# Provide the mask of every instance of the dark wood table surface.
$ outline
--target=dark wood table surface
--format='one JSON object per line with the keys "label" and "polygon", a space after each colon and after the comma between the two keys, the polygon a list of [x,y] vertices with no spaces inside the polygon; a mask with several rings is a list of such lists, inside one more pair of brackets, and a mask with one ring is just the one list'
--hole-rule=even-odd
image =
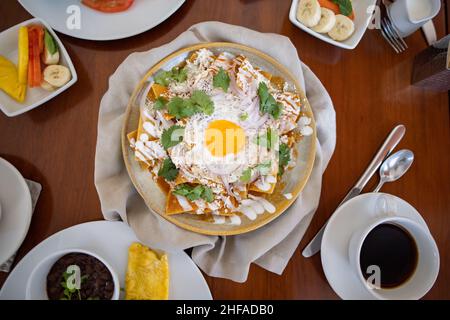
{"label": "dark wood table surface", "polygon": [[[291,0],[234,0],[230,1],[208,0],[188,0],[175,14],[154,29],[128,39],[108,42],[94,42],[76,39],[60,34],[78,72],[78,82],[69,90],[38,108],[12,119],[0,113],[0,155],[18,168],[25,177],[40,182],[43,188],[28,234],[19,252],[16,262],[37,244],[57,231],[84,222],[102,219],[100,204],[94,184],[94,161],[99,103],[108,86],[108,78],[129,54],[157,47],[173,39],[190,26],[201,21],[215,20],[240,25],[263,32],[273,32],[288,36],[297,48],[300,57],[322,81],[333,100],[337,115],[337,147],[324,176],[320,205],[310,227],[281,277],[252,265],[247,282],[240,284],[227,280],[205,276],[215,299],[334,299],[338,298],[327,282],[322,269],[319,254],[308,260],[302,257],[301,250],[326,220],[359,177],[388,133],[396,124],[403,123],[407,128],[407,133],[399,147],[414,150],[415,162],[410,170],[400,181],[386,185],[382,190],[398,196],[409,202],[421,212],[437,242],[441,257],[440,274],[434,286],[425,299],[450,299],[450,151],[449,98],[447,93],[436,93],[410,85],[413,57],[427,46],[422,33],[418,32],[407,38],[408,50],[402,54],[395,54],[377,30],[368,30],[356,50],[344,50],[322,42],[297,28],[287,19]],[[2,0],[0,4],[0,32],[31,17],[15,0]],[[434,20],[439,38],[448,33],[447,13],[445,6]],[[0,286],[8,275],[0,273]],[[376,183],[374,178],[367,190]]]}

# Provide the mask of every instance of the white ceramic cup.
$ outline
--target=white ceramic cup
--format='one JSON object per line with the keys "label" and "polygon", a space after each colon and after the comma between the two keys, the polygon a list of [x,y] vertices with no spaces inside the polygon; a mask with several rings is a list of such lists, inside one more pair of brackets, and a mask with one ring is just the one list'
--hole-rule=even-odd
{"label": "white ceramic cup", "polygon": [[[366,289],[377,299],[410,300],[419,299],[425,295],[432,287],[439,273],[439,252],[436,244],[432,236],[428,230],[416,222],[410,219],[396,216],[389,215],[377,218],[368,224],[366,228],[355,233],[352,237],[349,244],[349,257],[351,265],[355,272]],[[416,269],[410,278],[404,283],[397,287],[388,289],[376,287],[365,279],[362,273],[360,265],[360,258],[361,248],[365,239],[370,232],[377,226],[386,223],[396,225],[403,228],[411,235],[417,245],[418,253],[418,259]],[[382,278],[382,270],[380,270],[381,276]]]}
{"label": "white ceramic cup", "polygon": [[435,17],[439,12],[441,5],[441,0],[397,0],[387,7],[387,11],[390,18],[399,33],[401,37],[406,37],[413,33],[424,25],[428,21]]}
{"label": "white ceramic cup", "polygon": [[28,278],[25,295],[27,300],[48,300],[47,289],[46,291],[47,276],[50,270],[57,260],[58,260],[65,255],[71,253],[82,253],[93,256],[102,262],[108,269],[112,276],[114,284],[114,291],[111,300],[118,300],[120,293],[120,285],[117,274],[107,262],[103,258],[92,252],[80,249],[66,249],[54,253],[41,260],[35,267]]}

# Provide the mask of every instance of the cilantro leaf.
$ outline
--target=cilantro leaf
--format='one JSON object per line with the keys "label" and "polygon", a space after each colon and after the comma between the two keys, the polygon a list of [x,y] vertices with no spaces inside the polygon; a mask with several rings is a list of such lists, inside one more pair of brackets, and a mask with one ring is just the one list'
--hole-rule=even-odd
{"label": "cilantro leaf", "polygon": [[284,169],[291,159],[290,153],[290,149],[287,144],[283,143],[282,143],[279,148],[279,168],[278,175],[280,176],[284,173]]}
{"label": "cilantro leaf", "polygon": [[161,110],[165,108],[168,102],[165,98],[160,96],[160,97],[157,98],[154,104],[154,109],[159,110]]}
{"label": "cilantro leaf", "polygon": [[213,78],[213,86],[216,88],[223,88],[221,89],[225,92],[227,92],[229,87],[230,81],[230,79],[226,71],[222,68],[221,67],[219,71]]}
{"label": "cilantro leaf", "polygon": [[195,112],[196,111],[194,106],[183,99],[179,97],[175,97],[170,100],[170,101],[167,106],[169,114],[176,117],[177,119],[181,119],[183,118],[192,116]]}
{"label": "cilantro leaf", "polygon": [[270,173],[271,169],[271,161],[268,161],[257,165],[256,168],[261,174],[262,175],[268,175]]}
{"label": "cilantro leaf", "polygon": [[274,119],[278,119],[280,115],[281,111],[281,104],[277,103],[273,96],[270,94],[267,86],[264,82],[260,82],[258,88],[258,93],[260,100],[260,110],[261,112],[270,114]]}
{"label": "cilantro leaf", "polygon": [[173,181],[177,178],[179,171],[174,164],[170,158],[166,158],[164,161],[162,166],[158,172],[158,176],[162,177],[167,181]]}
{"label": "cilantro leaf", "polygon": [[247,114],[249,113],[245,112],[241,114],[240,113],[239,118],[242,122],[243,121],[247,120],[249,115]]}
{"label": "cilantro leaf", "polygon": [[188,200],[193,201],[200,199],[200,198],[204,200],[209,203],[213,201],[214,200],[214,196],[212,191],[210,187],[201,185],[196,185],[198,186],[193,187],[187,184],[181,184],[176,187],[172,193],[176,195],[178,195],[185,196]]}
{"label": "cilantro leaf", "polygon": [[174,125],[168,129],[164,130],[161,137],[161,143],[165,150],[169,149],[171,147],[175,146],[180,143],[183,139],[184,131],[184,127],[178,125]]}
{"label": "cilantro leaf", "polygon": [[350,0],[331,0],[340,7],[339,8],[340,13],[346,16],[350,16],[351,15],[353,11],[352,4]]}
{"label": "cilantro leaf", "polygon": [[187,70],[184,68],[175,67],[168,71],[162,71],[155,75],[154,78],[155,83],[159,84],[163,86],[168,86],[171,82],[175,81],[176,82],[184,82],[187,78]]}
{"label": "cilantro leaf", "polygon": [[197,113],[204,113],[208,115],[212,114],[214,110],[214,103],[206,93],[202,91],[198,90],[194,90],[190,99],[184,99],[180,97],[175,97],[171,99],[167,106],[169,114],[176,117],[178,119],[189,117]]}
{"label": "cilantro leaf", "polygon": [[214,201],[214,196],[212,191],[210,187],[205,186],[203,192],[201,196],[206,202],[210,203]]}
{"label": "cilantro leaf", "polygon": [[214,104],[210,98],[205,92],[198,90],[194,90],[190,99],[189,98],[190,102],[194,105],[196,111],[198,112],[202,112],[208,115],[212,114],[214,110]]}
{"label": "cilantro leaf", "polygon": [[250,181],[252,174],[252,169],[248,168],[246,169],[242,172],[242,176],[240,177],[240,181],[244,183],[248,183]]}
{"label": "cilantro leaf", "polygon": [[278,145],[279,138],[278,134],[270,128],[268,128],[265,134],[262,135],[257,137],[256,143],[261,146],[265,147],[269,150],[276,147],[277,143]]}

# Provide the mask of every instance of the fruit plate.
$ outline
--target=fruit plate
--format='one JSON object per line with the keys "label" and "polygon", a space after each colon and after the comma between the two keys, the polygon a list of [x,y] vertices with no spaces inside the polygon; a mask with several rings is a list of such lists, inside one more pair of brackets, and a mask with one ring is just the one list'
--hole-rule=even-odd
{"label": "fruit plate", "polygon": [[[110,13],[105,13],[90,8],[82,4],[80,0],[60,0],[56,1],[52,0],[19,0],[19,2],[31,15],[45,19],[55,30],[64,34],[77,38],[96,41],[116,40],[130,37],[142,33],[155,27],[167,19],[179,9],[186,0],[136,0],[130,8],[124,12]],[[69,24],[73,21],[73,25]]]}
{"label": "fruit plate", "polygon": [[[313,113],[304,93],[297,80],[286,67],[282,65],[273,58],[253,48],[233,43],[219,43],[204,43],[182,49],[168,56],[151,68],[137,86],[131,98],[126,113],[122,133],[122,149],[125,164],[131,180],[149,208],[169,221],[185,229],[202,234],[215,235],[231,235],[245,233],[262,227],[282,214],[295,200],[304,187],[311,173],[315,156],[316,131]],[[243,216],[241,225],[223,224],[216,224],[206,221],[201,215],[185,214],[165,215],[166,198],[167,192],[161,189],[146,170],[143,170],[135,159],[134,153],[129,145],[127,134],[137,129],[140,112],[139,107],[141,98],[146,96],[145,92],[153,81],[153,75],[161,70],[168,70],[182,62],[193,52],[202,48],[207,48],[216,54],[225,51],[235,55],[242,54],[246,56],[252,64],[269,73],[283,78],[292,89],[298,93],[302,102],[302,112],[313,120],[310,126],[314,129],[312,135],[303,137],[295,146],[298,155],[295,167],[288,171],[277,185],[273,194],[265,197],[277,208],[274,213],[266,212],[257,216],[256,220],[250,220]],[[283,194],[292,193],[292,198],[286,199]]]}
{"label": "fruit plate", "polygon": [[355,30],[352,36],[346,40],[341,42],[334,40],[326,34],[322,34],[315,31],[299,22],[296,17],[297,13],[298,4],[300,0],[293,0],[290,11],[289,18],[292,23],[304,31],[317,38],[341,48],[350,49],[354,49],[358,44],[362,38],[371,20],[372,16],[373,9],[371,8],[375,8],[377,0],[357,0],[352,2],[353,8],[355,14],[355,18],[354,22],[355,26]]}
{"label": "fruit plate", "polygon": [[19,115],[37,107],[55,97],[73,85],[77,80],[77,74],[72,62],[64,46],[56,34],[46,22],[41,19],[35,18],[23,22],[8,29],[0,33],[0,55],[2,55],[17,65],[18,55],[18,31],[21,26],[27,26],[33,24],[40,24],[44,26],[56,41],[60,52],[60,64],[69,68],[72,76],[71,80],[63,86],[54,91],[50,92],[38,87],[36,88],[27,88],[27,94],[24,102],[20,103],[15,100],[2,91],[0,89],[0,108],[7,116],[12,117]]}

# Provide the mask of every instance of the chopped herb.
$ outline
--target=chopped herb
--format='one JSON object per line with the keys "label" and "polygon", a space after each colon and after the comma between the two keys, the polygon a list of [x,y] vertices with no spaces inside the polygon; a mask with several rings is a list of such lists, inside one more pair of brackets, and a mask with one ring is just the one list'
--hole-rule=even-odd
{"label": "chopped herb", "polygon": [[202,112],[208,115],[212,114],[214,110],[214,105],[212,101],[208,95],[204,92],[199,90],[195,90],[192,94],[191,98],[189,99],[192,104],[193,104],[196,111],[198,112]]}
{"label": "chopped herb", "polygon": [[193,105],[186,102],[188,101],[179,97],[175,97],[170,100],[170,101],[167,106],[168,108],[168,113],[173,116],[174,116],[178,119],[189,117],[195,114],[195,109]]}
{"label": "chopped herb", "polygon": [[268,162],[262,163],[257,165],[256,168],[261,174],[262,175],[268,175],[270,173],[271,169],[271,161],[266,161]]}
{"label": "chopped herb", "polygon": [[270,128],[268,128],[265,134],[262,135],[257,137],[256,142],[259,146],[265,147],[269,150],[276,147],[277,143],[278,145],[279,138],[278,134],[273,130]]}
{"label": "chopped herb", "polygon": [[252,174],[252,169],[248,168],[246,169],[242,172],[242,176],[240,177],[240,181],[244,183],[248,183],[250,181]]}
{"label": "chopped herb", "polygon": [[222,68],[221,67],[219,71],[213,78],[213,86],[216,88],[223,88],[221,89],[225,92],[227,92],[229,87],[230,81],[230,79],[226,71]]}
{"label": "chopped herb", "polygon": [[214,110],[214,105],[212,101],[208,95],[204,92],[199,90],[194,90],[190,99],[185,99],[178,97],[172,98],[168,105],[168,111],[170,115],[174,116],[178,119],[189,117],[197,113],[204,113],[208,115],[212,114]]}
{"label": "chopped herb", "polygon": [[155,83],[159,84],[163,86],[167,86],[172,82],[182,82],[186,81],[187,77],[187,70],[184,68],[175,67],[168,71],[162,71],[157,74],[154,78]]}
{"label": "chopped herb", "polygon": [[248,114],[249,113],[245,112],[239,115],[239,119],[242,121],[244,121],[248,119]]}
{"label": "chopped herb", "polygon": [[179,171],[174,164],[170,158],[166,158],[163,162],[162,166],[158,172],[158,176],[162,177],[167,181],[174,181],[178,175]]}
{"label": "chopped herb", "polygon": [[154,109],[159,110],[161,110],[165,108],[168,102],[165,98],[160,96],[160,97],[157,98],[154,104]]}
{"label": "chopped herb", "polygon": [[173,192],[173,194],[183,196],[185,196],[188,200],[193,201],[200,199],[200,198],[210,203],[214,200],[214,196],[212,191],[210,187],[201,185],[196,185],[198,186],[193,187],[187,184],[182,184],[177,186]]}
{"label": "chopped herb", "polygon": [[259,85],[258,89],[258,93],[260,100],[260,110],[261,112],[270,114],[274,119],[278,119],[280,115],[281,111],[281,106],[274,98],[269,92],[267,85],[263,82],[260,82]]}
{"label": "chopped herb", "polygon": [[290,154],[290,149],[287,144],[283,143],[282,143],[279,148],[279,168],[278,175],[280,176],[284,173],[284,169],[287,165],[291,159]]}
{"label": "chopped herb", "polygon": [[346,16],[350,16],[352,13],[353,12],[352,3],[350,0],[331,0],[340,7],[339,8],[340,13]]}
{"label": "chopped herb", "polygon": [[165,150],[167,150],[171,147],[175,146],[180,143],[183,139],[184,131],[184,127],[178,125],[174,125],[168,129],[164,130],[161,137],[161,143]]}

